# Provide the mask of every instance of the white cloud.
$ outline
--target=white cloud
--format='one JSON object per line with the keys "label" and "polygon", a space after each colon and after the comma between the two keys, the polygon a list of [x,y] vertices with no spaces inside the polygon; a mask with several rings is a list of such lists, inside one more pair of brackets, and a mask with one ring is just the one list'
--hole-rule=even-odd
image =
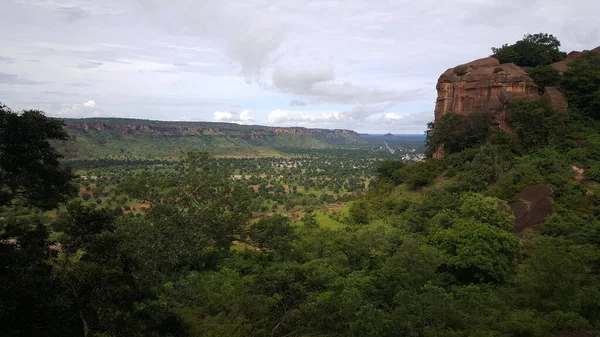
{"label": "white cloud", "polygon": [[96,102],[93,100],[89,100],[83,104],[86,107],[91,108],[95,108],[96,106]]}
{"label": "white cloud", "polygon": [[253,117],[250,116],[249,110],[243,110],[241,114],[240,115],[240,120],[246,122],[253,122],[255,121]]}
{"label": "white cloud", "polygon": [[291,120],[291,117],[287,110],[283,110],[278,109],[271,111],[268,115],[267,122],[271,124],[276,124],[283,123],[287,122]]}
{"label": "white cloud", "polygon": [[345,112],[327,111],[323,112],[313,111],[300,111],[276,109],[268,113],[268,117],[267,124],[275,126],[293,126],[360,130],[367,132],[392,132],[396,134],[406,133],[419,134],[423,132],[424,126],[433,119],[433,113],[430,111],[412,114],[389,113],[376,113],[362,119],[354,119]]}
{"label": "white cloud", "polygon": [[240,113],[227,111],[215,111],[213,114],[213,121],[218,122],[226,122],[242,124],[254,124],[255,118],[251,116],[249,110],[244,110]]}
{"label": "white cloud", "polygon": [[60,107],[50,114],[54,117],[67,118],[79,118],[102,117],[115,117],[116,115],[97,108],[96,102],[93,100],[86,101],[88,102],[77,104],[65,103],[60,105]]}
{"label": "white cloud", "polygon": [[226,121],[231,119],[232,118],[232,114],[230,112],[224,111],[217,111],[213,113],[213,119],[216,121]]}
{"label": "white cloud", "polygon": [[392,120],[399,120],[404,118],[404,116],[393,113],[386,113],[384,116],[385,119]]}

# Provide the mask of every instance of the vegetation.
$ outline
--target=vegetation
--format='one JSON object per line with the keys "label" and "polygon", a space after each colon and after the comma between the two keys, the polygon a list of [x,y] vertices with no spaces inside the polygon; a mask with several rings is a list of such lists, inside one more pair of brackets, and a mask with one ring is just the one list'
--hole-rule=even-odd
{"label": "vegetation", "polygon": [[465,66],[458,66],[453,69],[454,74],[458,76],[463,76],[468,70],[469,69]]}
{"label": "vegetation", "polygon": [[559,71],[548,65],[543,66],[539,66],[532,68],[528,69],[527,72],[539,89],[539,93],[542,94],[545,92],[545,87],[555,87],[559,85],[561,81],[561,76]]}
{"label": "vegetation", "polygon": [[[296,148],[285,157],[217,158],[204,151],[190,151],[176,159],[128,157],[124,154],[69,161],[77,175],[58,163],[58,154],[48,141],[64,138],[61,124],[36,112],[15,113],[3,107],[1,118],[0,155],[3,200],[0,209],[0,335],[13,336],[424,336],[593,336],[600,333],[600,126],[591,93],[600,90],[592,81],[583,86],[568,81],[585,76],[590,63],[576,63],[561,81],[574,103],[567,113],[554,111],[544,97],[539,101],[510,102],[507,120],[512,132],[500,130],[489,113],[465,117],[450,113],[427,131],[427,150],[430,154],[443,144],[446,155],[441,159],[407,162],[375,146],[361,150],[333,147],[318,149]],[[78,195],[69,200],[75,184],[80,186]],[[4,131],[22,135],[17,142]],[[526,217],[519,212],[519,205],[525,205]]]}
{"label": "vegetation", "polygon": [[562,88],[566,94],[570,105],[585,115],[596,119],[600,119],[600,56],[594,53],[590,53],[586,58],[572,62],[569,70],[565,72],[561,84]]}
{"label": "vegetation", "polygon": [[567,54],[559,50],[561,43],[557,38],[550,34],[542,33],[537,34],[526,34],[522,39],[511,45],[505,44],[498,48],[492,48],[492,56],[498,59],[502,63],[513,63],[518,66],[529,67],[534,67],[547,65],[563,60]]}
{"label": "vegetation", "polygon": [[434,125],[430,123],[429,127],[426,152],[429,156],[436,151],[439,146],[443,144],[445,151],[449,153],[459,152],[467,148],[480,144],[487,139],[497,128],[490,113],[478,113],[467,116],[462,116],[455,113],[449,113],[444,116],[434,130]]}

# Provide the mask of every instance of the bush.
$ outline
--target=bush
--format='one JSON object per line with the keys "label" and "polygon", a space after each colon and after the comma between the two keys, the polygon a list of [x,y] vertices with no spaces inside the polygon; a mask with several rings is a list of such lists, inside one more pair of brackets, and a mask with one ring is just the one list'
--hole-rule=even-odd
{"label": "bush", "polygon": [[568,99],[569,105],[585,115],[596,119],[600,119],[600,55],[591,52],[588,57],[584,60],[577,61],[570,64],[570,69],[564,73],[561,85]]}
{"label": "bush", "polygon": [[467,116],[462,116],[455,113],[449,113],[444,116],[438,124],[433,127],[433,130],[428,130],[426,139],[427,145],[426,153],[429,157],[435,152],[440,145],[444,144],[444,149],[447,154],[456,153],[468,148],[481,144],[498,129],[494,122],[490,113],[477,113]]}
{"label": "bush", "polygon": [[368,207],[367,203],[363,201],[357,201],[359,202],[354,202],[351,206],[349,210],[349,216],[352,222],[359,224],[367,224],[370,220],[369,216]]}
{"label": "bush", "polygon": [[379,179],[392,182],[396,184],[401,184],[402,180],[396,172],[407,165],[401,160],[384,160],[379,166],[376,171]]}
{"label": "bush", "polygon": [[499,67],[498,67],[494,69],[493,73],[496,74],[496,73],[503,72],[504,70],[503,68]]}
{"label": "bush", "polygon": [[542,93],[545,91],[545,87],[554,86],[558,86],[561,80],[561,76],[559,71],[555,69],[551,66],[547,65],[548,66],[540,66],[533,68],[528,69],[527,72],[534,81],[537,86],[540,93]]}
{"label": "bush", "polygon": [[546,101],[542,100],[534,101],[526,101],[514,101],[509,104],[509,111],[507,119],[512,128],[514,133],[518,136],[520,144],[526,149],[532,149],[547,145],[554,140],[559,140],[564,138],[562,133],[565,129],[565,114],[553,110]]}
{"label": "bush", "polygon": [[454,74],[458,76],[463,76],[468,70],[468,68],[467,67],[463,65],[464,66],[458,66],[453,69]]}

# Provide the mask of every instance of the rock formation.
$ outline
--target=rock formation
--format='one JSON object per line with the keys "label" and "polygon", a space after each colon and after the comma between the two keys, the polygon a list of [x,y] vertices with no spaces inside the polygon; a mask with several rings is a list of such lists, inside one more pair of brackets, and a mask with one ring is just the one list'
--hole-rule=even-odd
{"label": "rock formation", "polygon": [[540,185],[528,186],[516,196],[519,200],[510,204],[510,208],[515,216],[515,222],[513,228],[513,232],[518,234],[518,235],[526,229],[531,228],[535,225],[543,222],[555,212],[554,207],[550,198],[553,192],[547,185],[541,184]]}
{"label": "rock formation", "polygon": [[559,62],[556,62],[551,65],[553,68],[559,70],[561,74],[562,74],[569,69],[568,65],[569,63],[577,60],[582,58],[586,56],[591,52],[595,53],[600,54],[600,47],[598,47],[592,50],[576,51],[574,51],[570,52],[565,59]]}
{"label": "rock formation", "polygon": [[[510,99],[535,99],[539,98],[537,86],[529,75],[521,68],[511,63],[501,65],[497,59],[489,57],[470,62],[447,70],[440,76],[436,88],[438,93],[435,110],[435,123],[439,123],[442,117],[451,112],[466,116],[478,112],[490,112],[501,129],[510,130],[509,126],[506,121],[507,104]],[[440,158],[445,154],[441,145],[432,157]]]}
{"label": "rock formation", "polygon": [[437,123],[446,114],[452,112],[462,115],[469,115],[476,112],[491,112],[502,129],[510,130],[505,120],[507,101],[514,98],[535,99],[539,97],[538,88],[533,81],[523,69],[511,63],[501,65],[497,59],[490,57],[471,62],[448,70],[441,75],[436,88],[438,93],[435,110],[435,119]]}

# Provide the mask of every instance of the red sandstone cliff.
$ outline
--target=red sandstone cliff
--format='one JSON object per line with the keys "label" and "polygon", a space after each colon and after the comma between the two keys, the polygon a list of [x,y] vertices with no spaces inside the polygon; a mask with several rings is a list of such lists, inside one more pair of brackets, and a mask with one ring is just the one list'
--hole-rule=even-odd
{"label": "red sandstone cliff", "polygon": [[[502,64],[495,58],[489,57],[470,62],[447,70],[440,76],[436,88],[438,93],[435,110],[435,123],[439,122],[443,116],[451,112],[463,115],[468,115],[478,112],[491,112],[495,120],[502,129],[506,130],[510,129],[506,121],[507,104],[510,99],[538,99],[538,87],[524,70],[512,63]],[[445,154],[441,145],[433,156],[438,159]]]}
{"label": "red sandstone cliff", "polygon": [[476,112],[492,112],[501,128],[508,130],[509,128],[505,121],[506,105],[510,98],[538,98],[538,88],[533,81],[523,69],[511,63],[501,65],[497,59],[489,57],[477,60],[448,70],[441,75],[436,86],[438,94],[435,110],[435,119],[437,123],[446,113],[452,112],[462,115],[469,115]]}

